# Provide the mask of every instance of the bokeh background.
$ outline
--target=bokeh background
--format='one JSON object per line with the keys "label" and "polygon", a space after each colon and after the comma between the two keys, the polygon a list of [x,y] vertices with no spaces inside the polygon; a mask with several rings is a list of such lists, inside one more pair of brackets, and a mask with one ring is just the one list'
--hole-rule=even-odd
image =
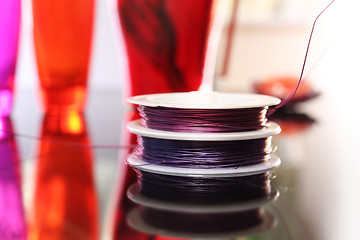
{"label": "bokeh background", "polygon": [[[336,0],[317,22],[305,69],[304,78],[313,90],[319,92],[321,97],[297,106],[298,111],[306,110],[307,114],[316,116],[316,121],[311,131],[302,131],[297,134],[283,134],[277,140],[279,156],[283,159],[282,167],[283,171],[279,173],[280,189],[284,197],[291,205],[285,217],[299,237],[294,239],[308,239],[307,230],[314,239],[356,239],[360,234],[358,226],[360,213],[358,205],[360,201],[359,178],[360,159],[358,137],[360,133],[358,126],[359,114],[357,110],[359,99],[360,32],[358,28],[360,3],[354,0]],[[254,92],[254,84],[273,77],[289,76],[295,80],[299,77],[312,25],[315,18],[330,1],[323,0],[220,0],[217,2],[226,6],[223,17],[223,27],[220,28],[219,45],[209,46],[214,50],[216,57],[216,68],[209,76],[214,78],[214,90],[228,92]],[[123,137],[126,133],[124,121],[124,112],[128,107],[125,100],[127,79],[126,56],[116,9],[116,0],[98,0],[96,4],[94,32],[88,84],[89,96],[85,114],[89,136],[93,144],[110,145],[128,143]],[[22,14],[18,61],[16,73],[16,91],[12,116],[14,128],[17,132],[32,136],[40,136],[42,115],[40,106],[39,83],[34,50],[31,0],[22,0]],[[119,184],[125,180],[119,162],[128,154],[117,150],[105,151],[97,149],[94,153],[94,179],[99,201],[100,235],[105,239],[110,239],[113,224],[111,220],[116,203],[116,191],[121,191]],[[23,137],[18,142],[22,159],[24,209],[31,210],[35,181],[36,163],[34,159],[39,141]],[[275,231],[270,237],[265,239],[279,239]],[[234,15],[232,10],[237,2],[237,7]],[[229,48],[229,37],[232,41]]]}

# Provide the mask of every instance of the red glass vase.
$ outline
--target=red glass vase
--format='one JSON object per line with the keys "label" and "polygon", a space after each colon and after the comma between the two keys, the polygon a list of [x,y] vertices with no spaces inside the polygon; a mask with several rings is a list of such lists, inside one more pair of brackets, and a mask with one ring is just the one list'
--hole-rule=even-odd
{"label": "red glass vase", "polygon": [[212,17],[213,0],[118,0],[118,8],[121,26],[127,53],[127,57],[130,79],[126,80],[130,82],[130,95],[138,95],[151,93],[172,92],[193,91],[198,89],[202,82],[204,65],[208,39]]}

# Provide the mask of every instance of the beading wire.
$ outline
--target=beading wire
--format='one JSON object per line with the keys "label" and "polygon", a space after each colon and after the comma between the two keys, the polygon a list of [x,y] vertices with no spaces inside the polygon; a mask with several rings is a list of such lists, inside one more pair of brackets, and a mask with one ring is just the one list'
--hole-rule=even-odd
{"label": "beading wire", "polygon": [[266,114],[267,112],[267,107],[248,108],[228,109],[188,109],[159,107],[149,107],[140,105],[138,108],[140,115],[142,118],[141,122],[143,126],[153,129],[165,131],[178,132],[201,133],[206,133],[210,132],[214,133],[229,132],[237,132],[252,131],[260,129],[266,126],[267,122]]}
{"label": "beading wire", "polygon": [[162,139],[138,136],[138,146],[135,151],[135,156],[151,164],[163,165],[176,167],[195,168],[219,168],[228,167],[237,168],[242,166],[246,166],[264,162],[268,160],[271,152],[272,152],[271,137],[255,139],[231,141],[202,141],[174,140]]}

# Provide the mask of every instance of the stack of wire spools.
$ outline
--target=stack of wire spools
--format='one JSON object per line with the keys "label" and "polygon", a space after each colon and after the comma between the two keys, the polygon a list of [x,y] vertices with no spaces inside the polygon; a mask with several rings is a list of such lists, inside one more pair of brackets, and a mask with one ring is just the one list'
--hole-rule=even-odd
{"label": "stack of wire spools", "polygon": [[128,158],[127,163],[134,168],[138,176],[138,181],[128,189],[128,197],[138,204],[138,208],[131,212],[128,219],[131,226],[148,233],[181,237],[202,238],[218,236],[226,233],[230,236],[238,236],[268,229],[276,222],[273,216],[262,207],[278,197],[278,191],[269,185],[273,177],[271,171],[280,165],[280,159],[274,154],[275,148],[272,143],[272,137],[282,131],[278,125],[266,119],[268,108],[279,104],[280,100],[270,96],[254,94],[238,94],[207,92],[191,92],[189,93],[176,93],[143,95],[130,98],[131,103],[138,105],[141,119],[128,123],[129,131],[138,135],[138,146]]}

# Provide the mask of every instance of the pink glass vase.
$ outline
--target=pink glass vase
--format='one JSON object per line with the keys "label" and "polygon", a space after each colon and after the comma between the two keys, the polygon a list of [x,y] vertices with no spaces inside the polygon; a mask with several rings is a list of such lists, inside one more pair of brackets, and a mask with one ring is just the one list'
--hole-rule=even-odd
{"label": "pink glass vase", "polygon": [[18,44],[19,33],[20,19],[20,6],[21,8],[20,0],[0,0],[0,116],[8,116],[11,112],[12,104],[15,73],[17,56]]}

